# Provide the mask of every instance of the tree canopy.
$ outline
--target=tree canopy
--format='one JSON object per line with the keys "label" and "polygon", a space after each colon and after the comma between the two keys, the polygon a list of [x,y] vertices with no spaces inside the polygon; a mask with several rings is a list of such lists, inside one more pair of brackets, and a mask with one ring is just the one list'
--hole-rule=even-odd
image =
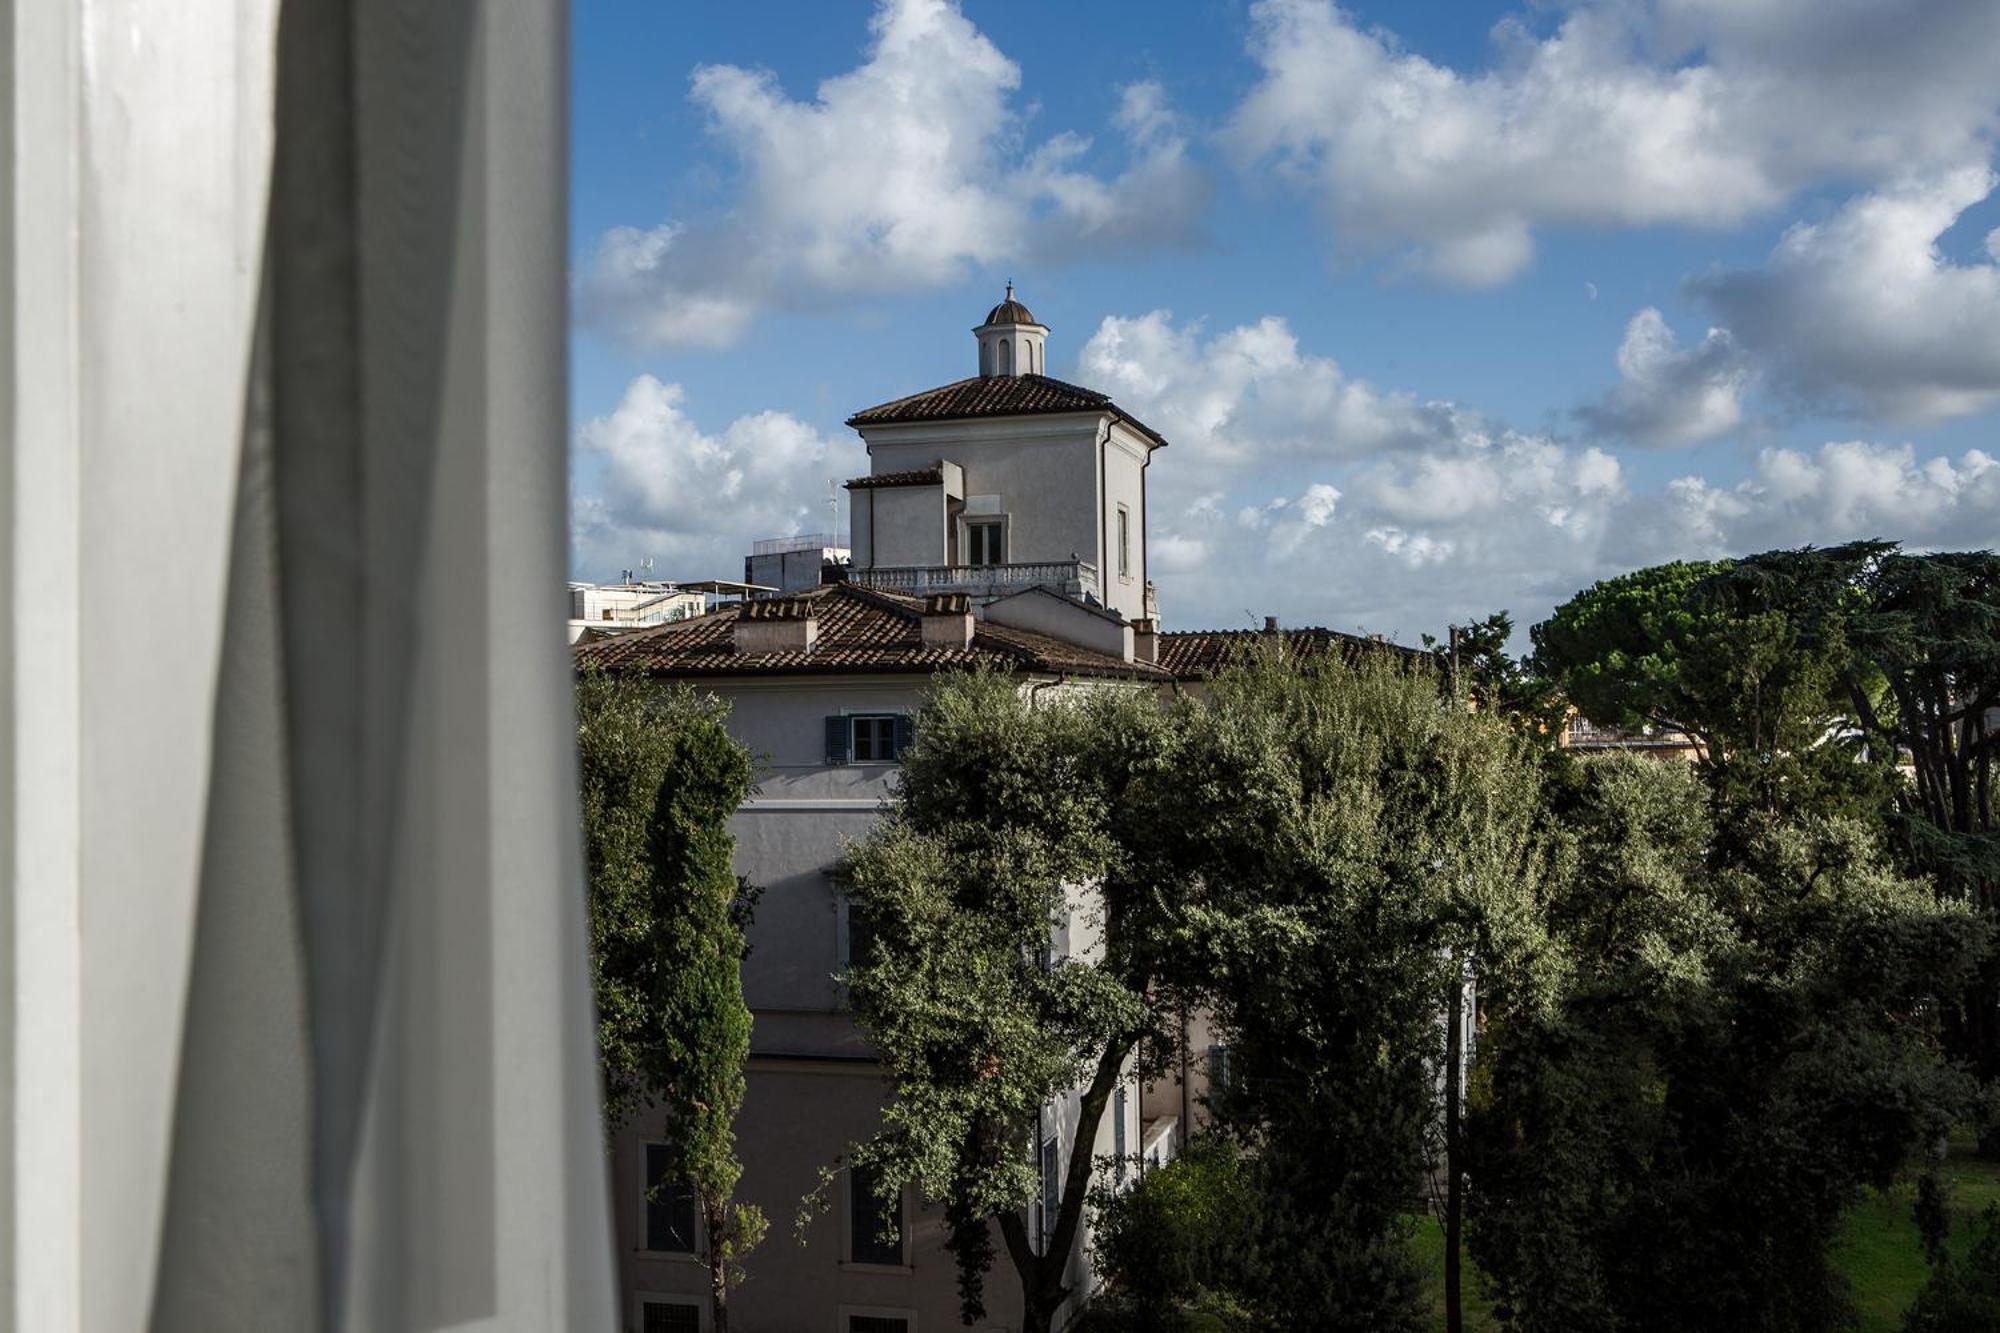
{"label": "tree canopy", "polygon": [[739,978],[750,898],[732,870],[734,842],[727,823],[750,789],[750,758],[724,727],[724,706],[685,687],[666,691],[641,678],[592,671],[577,682],[578,744],[590,903],[591,941],[607,1119],[613,1129],[643,1113],[658,1113],[652,1132],[665,1145],[674,1178],[692,1189],[703,1221],[715,1329],[727,1333],[727,1292],[741,1277],[741,1258],[761,1237],[766,1223],[757,1209],[732,1200],[742,1167],[735,1150],[734,1120],[743,1098],[751,1025]]}

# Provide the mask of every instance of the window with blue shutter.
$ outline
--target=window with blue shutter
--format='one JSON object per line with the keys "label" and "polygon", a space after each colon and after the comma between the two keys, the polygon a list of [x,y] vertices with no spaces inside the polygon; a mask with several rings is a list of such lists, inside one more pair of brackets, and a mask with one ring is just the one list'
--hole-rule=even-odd
{"label": "window with blue shutter", "polygon": [[851,728],[849,718],[843,715],[833,715],[825,718],[826,759],[829,764],[844,765],[849,761]]}
{"label": "window with blue shutter", "polygon": [[914,735],[914,720],[909,714],[897,715],[895,724],[894,737],[895,757],[900,758],[902,752],[912,743]]}

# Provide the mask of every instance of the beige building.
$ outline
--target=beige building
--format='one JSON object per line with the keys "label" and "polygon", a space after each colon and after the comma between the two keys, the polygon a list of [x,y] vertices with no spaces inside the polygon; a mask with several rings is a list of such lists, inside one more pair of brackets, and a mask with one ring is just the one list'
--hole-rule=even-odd
{"label": "beige building", "polygon": [[[956,1276],[940,1213],[914,1197],[901,1200],[901,1236],[892,1244],[875,1235],[867,1182],[837,1177],[831,1210],[814,1221],[801,1248],[790,1232],[799,1201],[849,1144],[872,1133],[887,1090],[836,980],[855,947],[838,871],[844,845],[867,834],[894,788],[898,757],[926,688],[936,673],[991,664],[1038,688],[1180,688],[1257,643],[1304,655],[1365,642],[1325,631],[1159,634],[1145,545],[1147,467],[1165,440],[1101,395],[1040,375],[1046,333],[1011,293],[977,329],[981,375],[859,412],[850,421],[868,444],[873,471],[849,482],[852,566],[826,565],[832,582],[579,646],[577,660],[693,684],[730,702],[732,732],[759,760],[758,788],[734,819],[738,871],[762,887],[743,984],[755,1021],[747,1096],[738,1127],[745,1197],[774,1221],[731,1308],[737,1333],[942,1333],[960,1326]],[[660,1171],[643,1116],[617,1136],[614,1159],[618,1267],[626,1326],[637,1333],[706,1329],[702,1238],[687,1199],[645,1197]],[[1131,1083],[1115,1092],[1092,1152],[1131,1161],[1128,1179],[1167,1160],[1200,1110],[1210,1058],[1223,1058],[1194,1016],[1187,1065],[1153,1088]],[[1018,1282],[996,1235],[999,1256],[987,1279],[988,1330],[1019,1330]],[[1043,1108],[1044,1174],[1052,1191],[1063,1171],[1075,1096]],[[1072,956],[1089,956],[1096,941],[1060,931],[1054,946]],[[1086,1296],[1094,1285],[1080,1241],[1071,1286]]]}

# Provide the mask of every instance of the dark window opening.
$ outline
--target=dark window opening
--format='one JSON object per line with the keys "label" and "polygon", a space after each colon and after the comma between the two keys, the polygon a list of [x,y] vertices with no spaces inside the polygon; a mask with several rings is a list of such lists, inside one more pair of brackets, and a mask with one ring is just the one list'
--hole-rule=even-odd
{"label": "dark window opening", "polygon": [[645,1301],[642,1308],[642,1333],[700,1333],[700,1307],[693,1303]]}
{"label": "dark window opening", "polygon": [[1122,1186],[1126,1178],[1128,1093],[1124,1085],[1116,1089],[1114,1101],[1114,1172],[1117,1183]]}
{"label": "dark window opening", "polygon": [[[856,1263],[900,1267],[906,1265],[900,1194],[886,1198],[878,1172],[866,1167],[851,1168],[849,1181],[851,1260]],[[895,1234],[893,1239],[886,1234],[892,1224]]]}
{"label": "dark window opening", "polygon": [[1043,1143],[1041,1152],[1042,1210],[1041,1242],[1042,1252],[1046,1253],[1054,1234],[1061,1205],[1061,1182],[1059,1178],[1059,1148],[1057,1138],[1051,1137]]}
{"label": "dark window opening", "polygon": [[967,528],[968,542],[967,564],[973,566],[988,566],[1006,563],[1004,523],[995,521],[969,523]]}
{"label": "dark window opening", "polygon": [[857,762],[878,762],[894,760],[896,752],[896,718],[892,715],[856,716],[851,719],[852,731],[851,757]]}
{"label": "dark window opening", "polygon": [[848,1333],[909,1333],[909,1320],[900,1317],[876,1315],[851,1315],[848,1322]]}
{"label": "dark window opening", "polygon": [[646,1196],[646,1250],[673,1253],[695,1253],[697,1237],[695,1195],[690,1185],[673,1177],[670,1155],[665,1145],[649,1144],[645,1150]]}

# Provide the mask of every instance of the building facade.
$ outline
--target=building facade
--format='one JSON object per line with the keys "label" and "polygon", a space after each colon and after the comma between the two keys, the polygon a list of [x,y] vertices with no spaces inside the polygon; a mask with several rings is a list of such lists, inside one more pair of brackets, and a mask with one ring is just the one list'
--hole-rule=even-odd
{"label": "building facade", "polygon": [[[729,702],[731,732],[758,758],[758,787],[734,818],[738,872],[762,888],[742,978],[754,1023],[746,1099],[738,1125],[743,1197],[774,1221],[730,1307],[737,1333],[940,1333],[960,1326],[956,1273],[940,1212],[913,1197],[900,1200],[898,1239],[877,1236],[870,1182],[837,1175],[828,1209],[795,1242],[789,1220],[846,1146],[873,1133],[888,1089],[836,981],[856,946],[839,875],[844,846],[867,835],[894,791],[898,755],[934,676],[981,665],[1005,669],[1038,690],[1183,687],[1257,644],[1302,656],[1358,641],[1323,631],[1161,634],[1146,559],[1146,474],[1164,439],[1105,397],[1040,373],[1047,332],[1010,292],[977,329],[979,375],[858,412],[849,421],[869,446],[871,474],[850,480],[851,564],[824,563],[831,580],[578,647],[578,661],[694,685]],[[696,1332],[708,1326],[701,1236],[690,1204],[669,1187],[648,1196],[660,1164],[642,1115],[615,1137],[614,1162],[618,1264],[626,1326],[636,1333]],[[1200,1113],[1210,1064],[1225,1057],[1191,1014],[1188,1060],[1162,1083],[1117,1089],[1090,1151],[1144,1167],[1163,1164]],[[996,1235],[997,1260],[987,1282],[988,1330],[1020,1329],[1018,1285]],[[1060,1181],[1078,1100],[1073,1095],[1043,1109],[1043,1176]],[[1083,1297],[1094,1287],[1080,1238],[1070,1284]],[[1059,930],[1055,948],[1088,958],[1097,941]]]}

